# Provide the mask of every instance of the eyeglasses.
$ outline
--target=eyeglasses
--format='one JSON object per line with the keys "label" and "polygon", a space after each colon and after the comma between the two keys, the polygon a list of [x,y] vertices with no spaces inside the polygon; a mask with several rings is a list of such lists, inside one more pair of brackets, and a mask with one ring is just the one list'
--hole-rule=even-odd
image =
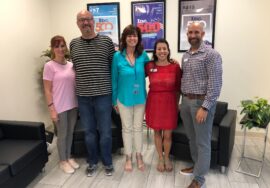
{"label": "eyeglasses", "polygon": [[88,22],[93,21],[93,18],[79,18],[78,21],[83,23],[83,22],[87,21]]}

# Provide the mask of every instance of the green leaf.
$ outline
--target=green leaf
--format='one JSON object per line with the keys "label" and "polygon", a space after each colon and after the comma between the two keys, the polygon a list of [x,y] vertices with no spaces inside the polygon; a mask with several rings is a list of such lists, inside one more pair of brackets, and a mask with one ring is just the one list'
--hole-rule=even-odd
{"label": "green leaf", "polygon": [[246,115],[245,120],[241,120],[242,128],[245,126],[249,129],[250,129],[255,126],[256,127],[265,126],[270,120],[270,105],[268,104],[268,100],[263,98],[255,97],[255,99],[253,100],[247,99],[249,100],[244,100],[240,101],[242,109],[240,113],[240,114],[244,114]]}

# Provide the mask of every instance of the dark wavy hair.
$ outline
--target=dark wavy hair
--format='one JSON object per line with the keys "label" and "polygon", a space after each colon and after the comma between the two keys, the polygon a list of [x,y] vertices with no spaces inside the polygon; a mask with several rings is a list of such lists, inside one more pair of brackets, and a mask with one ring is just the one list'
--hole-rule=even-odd
{"label": "dark wavy hair", "polygon": [[167,57],[168,62],[172,63],[171,62],[171,58],[170,57],[171,51],[170,50],[169,43],[166,41],[168,40],[166,40],[162,38],[163,39],[159,39],[155,42],[154,46],[153,57],[152,58],[155,63],[158,61],[158,58],[156,54],[157,46],[159,43],[165,43],[167,46],[169,53]]}
{"label": "dark wavy hair", "polygon": [[65,46],[67,51],[68,51],[68,49],[66,43],[66,42],[63,36],[57,35],[53,37],[52,38],[50,42],[50,44],[51,50],[50,48],[51,52],[51,59],[54,59],[55,58],[55,54],[53,50],[53,48],[54,48],[60,45],[61,42],[63,42]]}
{"label": "dark wavy hair", "polygon": [[127,48],[127,46],[126,39],[128,35],[137,35],[138,37],[138,42],[135,48],[135,56],[137,57],[141,55],[144,49],[142,43],[142,37],[141,30],[137,27],[132,25],[128,25],[123,31],[121,37],[120,43],[120,47],[119,48],[122,53],[123,51],[123,50]]}

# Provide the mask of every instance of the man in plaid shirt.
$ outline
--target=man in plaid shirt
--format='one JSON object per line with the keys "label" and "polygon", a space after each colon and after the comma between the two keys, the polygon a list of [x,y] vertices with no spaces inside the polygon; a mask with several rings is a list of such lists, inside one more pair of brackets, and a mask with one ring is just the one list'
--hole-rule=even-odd
{"label": "man in plaid shirt", "polygon": [[181,83],[182,100],[181,107],[181,116],[189,141],[191,156],[194,163],[193,167],[183,169],[179,172],[184,175],[193,175],[194,178],[188,188],[199,188],[204,184],[205,180],[204,176],[206,175],[210,167],[211,153],[211,142],[212,128],[216,105],[216,101],[220,94],[222,83],[222,60],[220,54],[209,46],[206,45],[202,40],[205,34],[203,26],[198,22],[193,22],[188,27],[187,35],[191,48],[183,55],[182,62],[182,71],[183,71]]}

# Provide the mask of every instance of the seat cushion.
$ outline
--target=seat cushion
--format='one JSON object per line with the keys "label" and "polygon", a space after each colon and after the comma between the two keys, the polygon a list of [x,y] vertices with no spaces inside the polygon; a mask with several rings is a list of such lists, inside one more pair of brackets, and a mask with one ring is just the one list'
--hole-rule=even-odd
{"label": "seat cushion", "polygon": [[[84,140],[84,133],[85,129],[83,125],[81,124],[80,120],[78,120],[75,127],[73,135],[73,140]],[[120,129],[115,125],[113,121],[112,122],[112,126],[111,124],[112,132],[112,137],[116,137],[121,136],[121,129]]]}
{"label": "seat cushion", "polygon": [[74,129],[73,138],[73,140],[84,140],[84,130],[85,130],[83,125],[81,124],[80,119],[78,119]]}
{"label": "seat cushion", "polygon": [[19,173],[21,169],[22,169],[33,161],[40,153],[44,152],[44,142],[40,140],[18,140],[4,139],[0,141],[0,149],[1,153],[0,158],[1,163],[4,164],[9,165],[10,169],[11,175],[14,176]]}
{"label": "seat cushion", "polygon": [[222,102],[218,101],[216,105],[216,110],[214,118],[214,123],[212,123],[216,126],[218,126],[227,112],[228,110],[228,103],[224,102]]}
{"label": "seat cushion", "polygon": [[114,108],[113,108],[111,116],[112,120],[116,123],[120,125],[121,125],[121,119],[119,113],[116,112]]}
{"label": "seat cushion", "polygon": [[[181,123],[180,126],[177,127],[172,133],[172,140],[173,142],[177,142],[182,143],[188,145],[188,138],[187,138],[185,130],[183,125]],[[212,134],[211,143],[212,150],[217,150],[218,148],[218,143],[219,131],[219,127],[214,126],[212,130]]]}
{"label": "seat cushion", "polygon": [[4,138],[4,137],[1,127],[0,128],[0,140]]}
{"label": "seat cushion", "polygon": [[172,141],[174,142],[178,142],[187,144],[188,143],[188,139],[186,135],[186,134],[183,124],[178,124],[178,126],[174,131],[173,129],[172,136]]}
{"label": "seat cushion", "polygon": [[10,178],[11,178],[9,169],[8,165],[0,164],[0,185],[6,181]]}
{"label": "seat cushion", "polygon": [[116,125],[113,121],[112,123],[112,137],[121,137],[122,133],[122,130],[116,126]]}

